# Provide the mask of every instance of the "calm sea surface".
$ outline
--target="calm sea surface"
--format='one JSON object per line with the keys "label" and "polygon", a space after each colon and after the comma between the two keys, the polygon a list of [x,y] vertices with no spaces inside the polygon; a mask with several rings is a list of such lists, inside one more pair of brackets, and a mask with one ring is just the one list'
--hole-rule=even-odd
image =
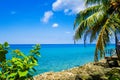
{"label": "calm sea surface", "polygon": [[[35,67],[37,69],[37,73],[36,71],[35,75],[40,74],[45,72],[54,71],[54,72],[58,71],[67,70],[67,69],[83,65],[89,62],[93,62],[94,56],[95,45],[93,44],[87,44],[85,48],[84,45],[80,44],[42,44],[41,47],[40,54],[41,52],[41,57],[38,58],[39,62],[38,61],[39,65]],[[26,54],[28,54],[30,49],[32,49],[33,45],[31,44],[27,45],[25,44],[19,45],[15,44],[17,45],[13,44],[15,45],[11,45],[11,49],[19,49]],[[109,45],[108,49],[109,48],[114,48],[114,45]],[[7,58],[9,59],[11,58],[10,54],[7,54]]]}

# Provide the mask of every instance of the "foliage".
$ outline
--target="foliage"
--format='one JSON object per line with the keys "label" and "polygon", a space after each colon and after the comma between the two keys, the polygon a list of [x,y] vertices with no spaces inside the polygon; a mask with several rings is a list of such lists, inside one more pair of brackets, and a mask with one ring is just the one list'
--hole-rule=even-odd
{"label": "foliage", "polygon": [[[115,32],[120,32],[120,0],[85,0],[85,4],[87,8],[85,10],[81,11],[78,13],[74,23],[74,28],[76,29],[75,36],[74,35],[75,40],[77,40],[83,37],[84,37],[84,43],[86,43],[87,36],[90,36],[90,42],[92,42],[97,39],[96,45],[95,56],[94,60],[97,61],[98,61],[98,53],[100,53],[100,57],[102,57],[104,55],[104,51],[106,44],[110,42],[110,39],[112,35],[114,35]],[[77,26],[79,27],[76,27]]]}
{"label": "foliage", "polygon": [[33,74],[36,70],[35,70],[34,66],[35,66],[39,65],[36,63],[38,62],[37,57],[40,56],[40,51],[39,53],[40,47],[40,46],[38,43],[31,51],[30,49],[30,54],[28,56],[24,54],[24,53],[17,49],[12,52],[12,59],[4,61],[3,60],[1,64],[0,79],[5,80],[27,80],[28,78],[32,78]]}
{"label": "foliage", "polygon": [[7,60],[6,59],[5,55],[9,52],[7,50],[9,49],[9,45],[6,41],[4,44],[0,44],[0,62]]}

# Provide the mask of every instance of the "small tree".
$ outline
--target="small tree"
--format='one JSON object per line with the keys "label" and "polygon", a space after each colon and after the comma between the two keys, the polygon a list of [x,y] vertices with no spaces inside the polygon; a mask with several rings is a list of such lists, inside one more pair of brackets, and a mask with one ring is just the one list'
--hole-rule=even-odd
{"label": "small tree", "polygon": [[6,60],[6,56],[5,55],[9,52],[7,50],[9,49],[9,45],[8,42],[3,43],[5,44],[0,44],[0,62],[5,61]]}

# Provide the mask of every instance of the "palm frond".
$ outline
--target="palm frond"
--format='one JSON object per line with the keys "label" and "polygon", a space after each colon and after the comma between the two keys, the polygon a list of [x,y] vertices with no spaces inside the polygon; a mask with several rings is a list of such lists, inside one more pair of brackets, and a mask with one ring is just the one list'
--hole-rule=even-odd
{"label": "palm frond", "polygon": [[104,48],[106,45],[110,40],[110,36],[109,36],[111,33],[112,32],[110,28],[110,20],[113,16],[112,14],[106,21],[104,26],[102,28],[99,34],[98,39],[96,45],[96,49],[99,50],[101,55],[99,56],[102,57],[104,49]]}
{"label": "palm frond", "polygon": [[116,31],[116,28],[119,33],[120,31],[120,18],[118,12],[116,15],[115,13],[109,21],[110,22],[109,26],[114,33]]}
{"label": "palm frond", "polygon": [[100,26],[98,24],[102,23],[101,22],[101,20],[102,22],[105,17],[106,17],[106,13],[102,11],[98,11],[100,12],[97,12],[90,16],[85,20],[82,21],[79,25],[75,33],[75,39],[77,40],[82,37],[83,33],[87,30],[88,30],[94,27],[95,26]]}
{"label": "palm frond", "polygon": [[103,5],[110,4],[110,0],[85,0],[85,4],[86,6],[90,5],[101,4],[105,4]]}
{"label": "palm frond", "polygon": [[90,30],[87,30],[84,34],[84,45],[86,45],[86,42],[87,36],[91,34],[92,30],[88,29]]}
{"label": "palm frond", "polygon": [[87,25],[86,21],[82,21],[79,25],[79,26],[75,32],[75,34],[74,39],[77,40],[81,38],[87,27]]}
{"label": "palm frond", "polygon": [[82,11],[81,11],[78,13],[74,22],[74,28],[82,21],[89,17],[91,15],[97,12],[97,10],[98,12],[101,5],[95,5],[97,6],[93,6],[86,9]]}

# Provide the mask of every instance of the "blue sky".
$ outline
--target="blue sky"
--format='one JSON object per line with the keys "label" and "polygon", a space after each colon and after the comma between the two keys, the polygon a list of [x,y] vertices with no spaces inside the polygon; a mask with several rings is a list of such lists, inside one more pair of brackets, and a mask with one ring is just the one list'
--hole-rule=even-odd
{"label": "blue sky", "polygon": [[[2,43],[6,41],[10,43],[11,44],[34,44],[38,43],[43,44],[70,44],[74,42],[73,39],[74,32],[73,27],[74,20],[77,13],[84,8],[83,3],[81,0],[1,0],[0,3],[0,43]],[[80,40],[79,43],[81,43],[84,41]]]}

